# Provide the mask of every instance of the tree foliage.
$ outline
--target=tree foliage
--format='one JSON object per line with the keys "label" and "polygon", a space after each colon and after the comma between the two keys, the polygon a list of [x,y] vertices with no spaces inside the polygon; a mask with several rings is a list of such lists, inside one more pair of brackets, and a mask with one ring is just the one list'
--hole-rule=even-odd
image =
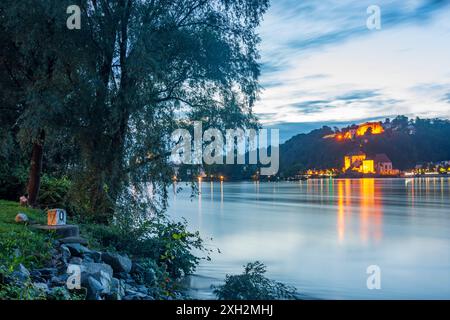
{"label": "tree foliage", "polygon": [[[45,144],[60,142],[63,152],[50,152],[60,163],[46,166],[49,159],[44,150],[44,169],[57,169],[76,178],[72,187],[77,190],[75,202],[80,203],[89,214],[105,218],[111,217],[119,197],[131,186],[142,195],[148,188],[143,182],[151,182],[152,208],[157,211],[165,209],[166,188],[172,174],[168,153],[171,147],[170,134],[175,128],[186,126],[196,119],[217,127],[230,126],[247,126],[256,122],[251,110],[258,93],[259,59],[257,47],[259,40],[256,29],[268,7],[268,1],[236,0],[189,0],[179,1],[157,0],[136,0],[20,1],[4,0],[0,6],[2,34],[1,66],[2,86],[0,100],[7,111],[1,121],[8,129],[1,134],[4,141],[12,141],[9,145],[22,141],[23,152],[30,153],[30,144],[44,129],[46,133]],[[74,4],[81,6],[81,30],[66,29],[66,7]]]}
{"label": "tree foliage", "polygon": [[250,263],[244,266],[244,272],[240,275],[227,275],[225,281],[224,285],[214,288],[214,292],[219,300],[285,300],[296,299],[296,289],[279,282],[268,279],[265,275],[266,271],[266,266],[257,260],[256,262]]}

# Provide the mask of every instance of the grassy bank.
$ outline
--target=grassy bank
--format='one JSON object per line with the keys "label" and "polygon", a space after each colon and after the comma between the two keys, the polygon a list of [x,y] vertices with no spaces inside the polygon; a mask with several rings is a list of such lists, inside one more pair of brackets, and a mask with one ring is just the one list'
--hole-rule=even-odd
{"label": "grassy bank", "polygon": [[50,256],[50,251],[52,247],[52,239],[51,235],[41,233],[33,231],[26,225],[22,223],[15,223],[15,217],[20,212],[25,213],[29,218],[31,222],[44,223],[46,218],[42,211],[22,207],[17,203],[9,201],[0,200],[0,267],[5,272],[11,272],[21,264],[28,268],[32,268],[43,267],[46,263]]}

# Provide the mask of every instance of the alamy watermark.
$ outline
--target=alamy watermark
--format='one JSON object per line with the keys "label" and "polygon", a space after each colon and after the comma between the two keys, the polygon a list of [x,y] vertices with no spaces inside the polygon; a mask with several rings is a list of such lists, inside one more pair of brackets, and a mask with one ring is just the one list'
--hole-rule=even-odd
{"label": "alamy watermark", "polygon": [[81,265],[69,264],[67,268],[67,273],[69,276],[66,282],[66,285],[69,290],[77,289],[77,290],[81,289]]}
{"label": "alamy watermark", "polygon": [[369,30],[380,30],[381,28],[381,8],[377,5],[372,5],[368,7],[366,11],[369,16],[366,21],[366,25]]}
{"label": "alamy watermark", "polygon": [[377,265],[371,265],[367,267],[366,272],[369,275],[366,282],[366,285],[369,290],[375,290],[373,289],[380,290],[381,288],[381,268]]}
{"label": "alamy watermark", "polygon": [[[173,132],[172,139],[176,144],[172,150],[172,158],[176,162],[180,162],[184,164],[199,165],[204,164],[208,165],[217,164],[246,164],[246,159],[248,154],[248,164],[261,164],[260,175],[264,175],[268,176],[277,174],[279,167],[279,129],[262,129],[258,130],[252,129],[227,129],[225,133],[225,140],[221,130],[214,128],[209,128],[203,132],[202,127],[202,122],[196,121],[194,124],[194,135],[193,140],[190,132],[186,129],[178,129]],[[270,131],[270,145],[268,142],[268,135]]]}
{"label": "alamy watermark", "polygon": [[66,25],[69,30],[77,29],[77,30],[81,29],[81,10],[79,6],[77,5],[71,5],[67,7],[66,12],[66,13],[71,15],[66,19]]}

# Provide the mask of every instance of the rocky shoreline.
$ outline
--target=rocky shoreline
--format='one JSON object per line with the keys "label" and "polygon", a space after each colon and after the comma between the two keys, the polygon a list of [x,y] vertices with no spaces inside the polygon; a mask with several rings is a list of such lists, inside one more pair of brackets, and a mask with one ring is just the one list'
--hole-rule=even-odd
{"label": "rocky shoreline", "polygon": [[[88,248],[86,239],[78,236],[70,236],[53,241],[53,247],[51,251],[51,258],[46,268],[33,269],[29,270],[21,263],[11,274],[3,276],[2,282],[23,288],[26,287],[37,292],[44,299],[72,300],[74,292],[80,299],[93,300],[153,300],[162,298],[155,296],[155,289],[157,285],[156,271],[147,265],[132,260],[126,255],[113,252],[99,251]],[[165,299],[179,299],[186,298],[180,292],[173,292]]]}

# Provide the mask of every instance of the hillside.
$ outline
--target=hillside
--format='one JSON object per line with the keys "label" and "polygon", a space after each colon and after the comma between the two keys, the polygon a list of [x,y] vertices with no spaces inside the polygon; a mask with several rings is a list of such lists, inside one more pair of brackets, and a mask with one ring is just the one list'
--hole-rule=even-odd
{"label": "hillside", "polygon": [[[384,153],[391,159],[395,168],[402,170],[413,168],[417,164],[450,160],[450,121],[438,119],[418,119],[413,120],[403,116],[380,123],[382,128],[372,132],[371,128],[361,131],[362,126],[356,125],[341,129],[326,127],[312,131],[307,134],[300,134],[293,137],[280,147],[280,176],[290,176],[304,170],[311,169],[341,168],[343,164],[343,157],[348,153],[355,151],[362,151],[369,155]],[[356,133],[351,136],[351,132]]]}

